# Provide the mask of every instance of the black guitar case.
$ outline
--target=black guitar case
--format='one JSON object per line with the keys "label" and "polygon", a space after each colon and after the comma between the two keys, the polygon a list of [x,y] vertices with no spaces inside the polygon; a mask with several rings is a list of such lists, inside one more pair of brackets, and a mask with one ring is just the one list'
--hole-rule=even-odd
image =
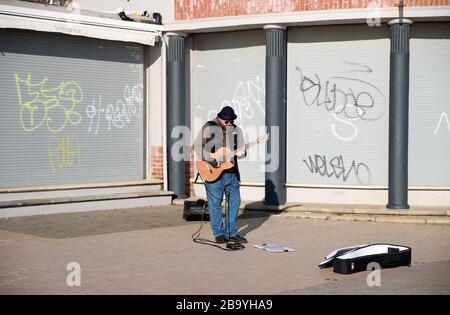
{"label": "black guitar case", "polygon": [[349,274],[367,270],[367,266],[371,263],[377,263],[382,268],[389,268],[407,265],[408,267],[411,263],[411,248],[403,245],[383,244],[368,244],[362,245],[337,249],[326,256],[324,261],[319,264],[319,268],[325,268],[333,266],[333,271],[342,274]]}

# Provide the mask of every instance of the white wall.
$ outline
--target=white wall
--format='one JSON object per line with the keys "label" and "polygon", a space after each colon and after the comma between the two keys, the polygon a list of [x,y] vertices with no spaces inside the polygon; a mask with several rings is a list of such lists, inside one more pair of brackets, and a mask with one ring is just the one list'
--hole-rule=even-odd
{"label": "white wall", "polygon": [[[382,190],[336,189],[330,188],[313,188],[287,187],[287,202],[315,203],[334,204],[359,204],[382,205],[386,205],[388,200],[388,189]],[[450,206],[450,191],[410,190],[408,194],[408,203],[412,206]],[[247,201],[259,201],[264,199],[264,187],[246,186],[245,184],[241,186],[241,199]],[[206,193],[203,184],[195,184],[194,187],[196,196],[206,197]]]}

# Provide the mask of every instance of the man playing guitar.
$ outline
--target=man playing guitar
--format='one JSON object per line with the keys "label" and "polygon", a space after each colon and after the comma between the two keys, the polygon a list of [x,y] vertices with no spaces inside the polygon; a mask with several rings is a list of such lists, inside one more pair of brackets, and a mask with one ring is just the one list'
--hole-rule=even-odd
{"label": "man playing guitar", "polygon": [[[194,150],[197,155],[197,167],[205,185],[210,216],[210,221],[213,234],[217,243],[225,243],[229,241],[237,243],[248,243],[245,238],[237,234],[238,226],[238,213],[241,201],[240,194],[240,177],[237,159],[245,158],[247,153],[242,130],[233,123],[237,117],[234,111],[230,106],[225,106],[217,115],[215,119],[206,123],[197,136],[194,142]],[[226,214],[225,223],[223,222],[221,205],[224,193],[227,195],[228,208]]]}

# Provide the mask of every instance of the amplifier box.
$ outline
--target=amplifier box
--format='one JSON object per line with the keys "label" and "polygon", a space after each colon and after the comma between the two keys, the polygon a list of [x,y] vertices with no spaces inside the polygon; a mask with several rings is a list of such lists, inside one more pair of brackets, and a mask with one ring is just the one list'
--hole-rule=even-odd
{"label": "amplifier box", "polygon": [[184,201],[183,218],[184,220],[189,221],[198,221],[202,220],[205,221],[209,221],[209,212],[208,208],[207,203],[206,201],[202,199],[197,199],[199,200],[191,201]]}

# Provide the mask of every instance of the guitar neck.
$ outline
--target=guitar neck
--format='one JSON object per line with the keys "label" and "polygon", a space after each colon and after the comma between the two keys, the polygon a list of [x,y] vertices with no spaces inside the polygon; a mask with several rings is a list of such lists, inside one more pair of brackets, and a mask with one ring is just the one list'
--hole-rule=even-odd
{"label": "guitar neck", "polygon": [[233,155],[234,155],[238,152],[244,150],[242,149],[246,150],[248,149],[254,145],[258,143],[258,141],[256,140],[254,140],[252,141],[247,144],[242,148],[239,148],[233,151]]}

